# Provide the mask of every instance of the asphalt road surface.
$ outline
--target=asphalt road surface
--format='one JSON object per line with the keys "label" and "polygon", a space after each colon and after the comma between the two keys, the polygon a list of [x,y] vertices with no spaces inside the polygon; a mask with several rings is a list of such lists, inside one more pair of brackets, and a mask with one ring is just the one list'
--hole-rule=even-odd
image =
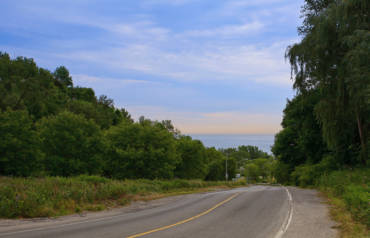
{"label": "asphalt road surface", "polygon": [[21,238],[39,238],[43,237],[62,238],[103,238],[168,237],[175,238],[184,237],[217,238],[241,237],[246,238],[311,238],[325,238],[336,237],[336,230],[332,228],[335,224],[328,217],[328,209],[315,190],[307,190],[295,188],[288,188],[277,186],[253,186],[223,191],[185,195],[165,198],[148,202],[138,202],[124,208],[101,212],[75,215],[52,219],[6,220],[0,220],[0,238],[10,237]]}

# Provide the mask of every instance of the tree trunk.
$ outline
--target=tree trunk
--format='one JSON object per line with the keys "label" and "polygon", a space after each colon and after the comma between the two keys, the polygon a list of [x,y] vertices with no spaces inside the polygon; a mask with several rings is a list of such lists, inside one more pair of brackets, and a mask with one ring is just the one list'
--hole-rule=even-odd
{"label": "tree trunk", "polygon": [[363,131],[363,126],[360,119],[358,111],[356,113],[357,124],[359,132],[359,134],[361,145],[361,159],[364,165],[366,165],[366,160],[367,150],[364,136]]}

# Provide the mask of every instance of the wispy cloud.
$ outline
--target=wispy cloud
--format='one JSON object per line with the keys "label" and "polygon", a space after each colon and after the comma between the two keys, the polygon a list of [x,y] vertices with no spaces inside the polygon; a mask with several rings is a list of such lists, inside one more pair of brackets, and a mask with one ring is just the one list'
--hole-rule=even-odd
{"label": "wispy cloud", "polygon": [[156,5],[167,5],[180,6],[191,3],[196,2],[201,0],[144,0],[140,3],[145,6]]}
{"label": "wispy cloud", "polygon": [[[239,37],[247,37],[251,34],[260,34],[267,29],[264,23],[259,20],[255,20],[238,24],[225,24],[221,26],[187,30],[177,33],[172,32],[169,28],[161,26],[153,20],[117,21],[111,17],[94,17],[94,15],[78,15],[73,12],[63,14],[56,12],[52,9],[44,8],[38,9],[34,7],[31,12],[38,12],[43,16],[49,15],[58,21],[98,28],[103,30],[110,34],[102,36],[102,43],[95,49],[82,50],[76,49],[59,53],[60,58],[97,64],[101,67],[115,70],[124,75],[128,71],[135,71],[150,75],[164,77],[175,80],[200,81],[225,80],[229,83],[234,82],[238,83],[250,81],[290,85],[289,74],[289,67],[285,63],[283,57],[285,48],[289,41],[285,39],[273,45],[265,45],[261,43],[235,42],[231,45],[224,40]],[[224,11],[255,5],[280,2],[276,0],[250,1],[238,1],[227,2],[223,7]],[[164,3],[183,4],[190,2],[188,0],[172,1],[160,1]],[[63,45],[65,40],[56,40],[54,45]],[[73,41],[68,43],[73,46]],[[145,1],[149,4],[152,1]],[[104,47],[105,42],[109,43]]]}
{"label": "wispy cloud", "polygon": [[245,46],[229,46],[215,45],[196,51],[188,51],[173,52],[146,45],[130,45],[126,47],[106,49],[106,50],[74,52],[62,54],[60,57],[80,61],[86,61],[117,70],[123,73],[127,70],[137,71],[145,74],[165,77],[176,80],[187,81],[200,81],[205,82],[215,80],[225,80],[238,83],[249,80],[263,83],[286,84],[290,84],[289,75],[289,67],[284,61],[283,57],[284,49],[277,45],[267,47]]}
{"label": "wispy cloud", "polygon": [[[5,0],[4,10],[0,18],[1,33],[0,46],[15,56],[22,55],[34,58],[42,66],[52,69],[62,64],[69,68],[77,85],[93,87],[96,92],[111,95],[119,106],[125,107],[136,116],[145,115],[154,119],[173,119],[178,127],[188,133],[255,133],[259,132],[270,133],[278,130],[281,118],[281,113],[268,113],[271,108],[276,112],[283,109],[286,97],[281,91],[289,91],[291,86],[289,65],[285,63],[283,56],[286,46],[298,40],[295,31],[298,20],[300,0],[232,0],[224,1],[202,0],[154,0],[132,1],[108,0],[103,3],[99,1],[52,1],[36,0],[31,3],[26,0],[13,1]],[[253,88],[258,88],[259,92],[253,92]]]}
{"label": "wispy cloud", "polygon": [[74,81],[78,83],[86,84],[90,83],[109,84],[107,85],[118,84],[123,86],[130,85],[145,85],[143,84],[150,85],[154,85],[159,83],[146,80],[131,79],[123,78],[115,78],[99,77],[83,74],[73,74],[72,76]]}
{"label": "wispy cloud", "polygon": [[195,30],[187,31],[183,33],[178,35],[180,37],[234,37],[240,35],[244,35],[259,31],[263,29],[263,25],[261,22],[255,21],[254,22],[241,24],[239,25],[229,25],[217,28],[211,29],[199,30]]}

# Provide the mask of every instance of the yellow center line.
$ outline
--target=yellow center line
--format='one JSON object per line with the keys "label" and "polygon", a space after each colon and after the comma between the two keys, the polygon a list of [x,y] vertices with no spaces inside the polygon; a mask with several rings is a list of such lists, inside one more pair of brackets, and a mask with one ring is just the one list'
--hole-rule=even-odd
{"label": "yellow center line", "polygon": [[173,227],[179,225],[183,224],[198,218],[207,214],[214,210],[218,207],[226,203],[234,198],[241,193],[237,193],[217,204],[211,208],[199,214],[184,220],[180,221],[176,223],[158,228],[145,232],[129,236],[126,238],[135,238],[139,237],[152,233],[159,231],[165,230]]}

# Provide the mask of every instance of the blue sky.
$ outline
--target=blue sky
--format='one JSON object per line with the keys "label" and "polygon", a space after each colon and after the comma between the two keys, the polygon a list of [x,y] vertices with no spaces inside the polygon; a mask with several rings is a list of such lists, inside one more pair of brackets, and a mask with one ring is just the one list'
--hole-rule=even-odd
{"label": "blue sky", "polygon": [[285,62],[284,55],[287,46],[299,40],[296,29],[301,22],[299,17],[302,0],[127,0],[2,0],[0,4],[2,11],[0,18],[0,50],[7,52],[12,56],[24,56],[34,58],[38,65],[52,70],[61,65],[67,66],[76,85],[94,88],[98,95],[105,94],[114,99],[116,107],[125,107],[136,119],[141,115],[158,120],[169,119],[184,133],[255,133],[275,133],[279,130],[286,99],[293,95],[289,64]]}

